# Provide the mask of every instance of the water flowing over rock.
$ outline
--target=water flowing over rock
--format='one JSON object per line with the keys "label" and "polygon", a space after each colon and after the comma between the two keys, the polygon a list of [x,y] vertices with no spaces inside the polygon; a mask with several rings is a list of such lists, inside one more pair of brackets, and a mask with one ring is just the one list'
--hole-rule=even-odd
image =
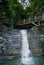
{"label": "water flowing over rock", "polygon": [[[8,28],[5,26],[2,27],[3,30],[2,30],[2,36],[0,36],[0,54],[3,55],[5,59],[6,58],[6,59],[13,59],[14,57],[17,57],[17,56],[19,57],[20,56],[21,56],[21,53],[22,51],[21,50],[24,49],[24,48],[22,48],[23,42],[26,44],[26,43],[29,43],[29,47],[27,47],[27,49],[25,48],[25,51],[27,50],[30,50],[33,56],[34,55],[34,56],[40,56],[42,51],[41,49],[41,44],[40,44],[40,33],[39,33],[37,28],[31,28],[31,29],[27,29],[27,33],[25,33],[23,34],[23,32],[20,29],[11,29],[11,28]],[[24,40],[26,40],[27,39],[28,41],[26,41],[24,42]],[[21,32],[22,32],[22,35],[21,35]],[[28,55],[31,56],[31,54]],[[24,36],[23,38],[22,36]],[[28,46],[28,44],[26,46]],[[24,52],[26,54],[26,52]],[[23,29],[26,32],[25,30]],[[27,37],[26,37],[27,34]],[[24,35],[25,35],[25,36]],[[25,47],[25,46],[24,46]],[[27,52],[28,53],[28,52]],[[4,55],[5,55],[5,56]],[[18,56],[19,55],[19,56]],[[3,58],[3,57],[2,58]]]}
{"label": "water flowing over rock", "polygon": [[[23,64],[30,64],[34,63],[31,61],[34,59],[30,57],[31,53],[30,49],[29,48],[29,43],[27,35],[27,30],[21,30],[20,33],[21,31],[22,41],[22,47],[21,56],[22,58],[21,59]],[[31,63],[31,62],[32,62],[32,63]]]}

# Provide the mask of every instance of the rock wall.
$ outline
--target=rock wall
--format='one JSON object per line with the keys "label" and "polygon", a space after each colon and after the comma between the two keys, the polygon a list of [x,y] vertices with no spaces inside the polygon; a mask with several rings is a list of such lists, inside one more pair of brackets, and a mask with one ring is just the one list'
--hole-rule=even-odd
{"label": "rock wall", "polygon": [[31,51],[34,56],[38,56],[42,55],[42,52],[40,40],[40,34],[37,27],[34,27],[29,30],[28,31],[28,35],[29,43],[29,47]]}
{"label": "rock wall", "polygon": [[[8,28],[5,26],[3,26],[2,29],[2,36],[0,36],[0,58],[3,59],[10,59],[17,58],[21,56],[21,51],[22,41],[21,34],[19,29],[14,29]],[[37,27],[34,27],[30,29],[27,29],[27,33],[29,42],[29,49],[31,50],[32,54],[32,55],[37,56],[38,56],[42,55],[42,51],[41,44],[40,40],[42,39],[41,36],[41,35]]]}
{"label": "rock wall", "polygon": [[40,34],[41,40],[40,38],[41,43],[42,53],[43,56],[44,54],[44,26],[42,26],[39,28]]}
{"label": "rock wall", "polygon": [[20,55],[21,47],[21,43],[20,32],[19,34],[20,30],[14,29],[9,28],[9,30],[7,27],[3,26],[3,28],[2,35],[4,36],[0,37],[0,54],[3,55],[6,59],[10,59],[11,57],[11,59],[15,57],[18,58]]}

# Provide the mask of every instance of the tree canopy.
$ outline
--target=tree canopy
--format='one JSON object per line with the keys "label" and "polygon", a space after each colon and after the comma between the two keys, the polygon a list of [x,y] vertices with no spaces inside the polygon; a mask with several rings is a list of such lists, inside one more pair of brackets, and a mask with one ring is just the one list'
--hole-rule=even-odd
{"label": "tree canopy", "polygon": [[31,16],[37,12],[38,12],[39,8],[42,8],[40,7],[44,6],[44,0],[30,0],[30,5],[26,8],[27,14],[28,12]]}
{"label": "tree canopy", "polygon": [[[42,4],[44,7],[44,0],[9,0],[9,6],[11,13],[14,18],[18,20],[21,19],[28,17],[27,15],[29,15],[30,13],[30,15],[37,12],[38,11],[41,6],[42,8]],[[25,5],[24,8],[27,4],[26,5],[27,2],[31,4],[28,4],[28,5],[25,9],[24,11],[22,3]]]}
{"label": "tree canopy", "polygon": [[14,25],[15,23],[22,19],[24,19],[28,17],[27,13],[26,12],[23,8],[23,5],[18,1],[20,0],[9,0],[8,2],[10,13],[11,19],[11,23],[10,24]]}
{"label": "tree canopy", "polygon": [[[16,22],[22,19],[28,18],[28,17],[33,16],[34,14],[37,13],[40,7],[44,6],[44,0],[9,0],[8,3],[9,4],[9,9],[11,13],[11,17],[14,20],[14,22]],[[25,7],[25,9],[23,8],[23,5],[26,5],[24,6]],[[28,6],[27,6],[27,3],[28,3]],[[28,1],[26,2],[26,1]],[[23,4],[22,4],[23,3]],[[25,6],[26,6],[26,7]]]}
{"label": "tree canopy", "polygon": [[26,15],[24,8],[23,10],[23,7],[19,2],[18,0],[10,0],[12,1],[9,0],[9,6],[12,17],[17,21],[17,20],[22,19],[27,17],[27,13]]}

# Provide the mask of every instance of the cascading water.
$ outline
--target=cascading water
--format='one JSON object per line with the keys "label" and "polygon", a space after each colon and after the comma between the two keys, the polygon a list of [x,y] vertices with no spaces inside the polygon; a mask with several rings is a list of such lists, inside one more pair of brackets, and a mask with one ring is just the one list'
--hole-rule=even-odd
{"label": "cascading water", "polygon": [[21,60],[23,64],[27,64],[32,63],[32,58],[30,57],[29,59],[29,56],[31,53],[29,49],[29,47],[27,35],[27,30],[21,30],[20,33],[21,31],[22,41],[22,46],[21,57],[22,57]]}

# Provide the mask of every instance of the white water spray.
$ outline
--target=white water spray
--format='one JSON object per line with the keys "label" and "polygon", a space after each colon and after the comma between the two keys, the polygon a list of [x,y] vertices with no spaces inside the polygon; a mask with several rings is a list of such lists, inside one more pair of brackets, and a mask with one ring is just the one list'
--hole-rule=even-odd
{"label": "white water spray", "polygon": [[21,31],[22,39],[22,49],[21,54],[22,60],[21,58],[22,62],[22,63],[27,64],[31,62],[32,62],[32,58],[29,58],[30,53],[31,53],[29,49],[29,45],[27,35],[27,30],[21,30],[20,33]]}

